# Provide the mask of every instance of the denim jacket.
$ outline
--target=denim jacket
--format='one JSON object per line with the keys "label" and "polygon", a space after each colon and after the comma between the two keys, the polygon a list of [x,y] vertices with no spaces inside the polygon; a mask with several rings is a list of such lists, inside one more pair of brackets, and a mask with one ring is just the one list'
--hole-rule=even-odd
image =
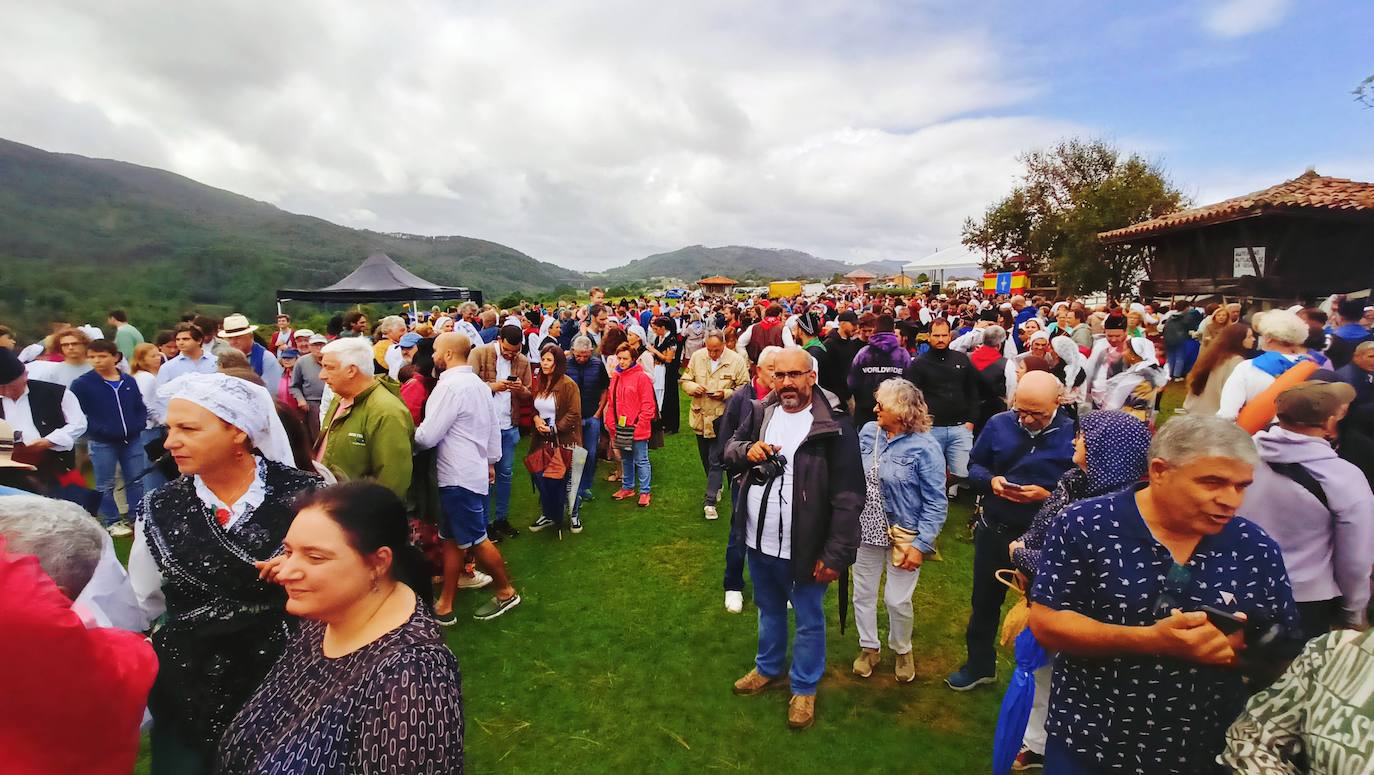
{"label": "denim jacket", "polygon": [[907,433],[888,440],[876,421],[869,421],[858,434],[863,468],[866,472],[873,464],[875,443],[879,457],[879,479],[883,505],[888,521],[917,534],[913,544],[924,554],[933,553],[935,541],[947,517],[948,507],[944,456],[938,444],[929,433]]}

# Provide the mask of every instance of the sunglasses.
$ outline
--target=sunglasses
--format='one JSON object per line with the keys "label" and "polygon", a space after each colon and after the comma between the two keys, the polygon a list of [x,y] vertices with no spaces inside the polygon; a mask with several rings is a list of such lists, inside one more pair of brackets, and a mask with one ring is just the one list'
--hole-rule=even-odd
{"label": "sunglasses", "polygon": [[1152,612],[1156,619],[1163,619],[1169,617],[1172,610],[1182,606],[1184,594],[1192,580],[1191,572],[1188,567],[1174,562],[1166,576],[1164,591],[1159,595],[1154,604]]}

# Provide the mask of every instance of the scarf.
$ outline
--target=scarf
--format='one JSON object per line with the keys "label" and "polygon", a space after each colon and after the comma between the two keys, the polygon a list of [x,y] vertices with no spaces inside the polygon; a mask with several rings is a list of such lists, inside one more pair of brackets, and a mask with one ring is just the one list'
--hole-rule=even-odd
{"label": "scarf", "polygon": [[1310,359],[1309,355],[1300,355],[1295,359],[1291,359],[1284,354],[1272,351],[1265,351],[1251,361],[1252,365],[1269,375],[1276,378],[1298,363]]}

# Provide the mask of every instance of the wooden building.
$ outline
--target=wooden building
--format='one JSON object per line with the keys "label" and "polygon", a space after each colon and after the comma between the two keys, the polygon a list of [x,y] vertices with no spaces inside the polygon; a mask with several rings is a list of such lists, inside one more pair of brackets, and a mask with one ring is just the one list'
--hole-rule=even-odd
{"label": "wooden building", "polygon": [[856,269],[844,275],[844,278],[856,286],[861,290],[866,290],[878,277],[871,272],[861,269]]}
{"label": "wooden building", "polygon": [[698,284],[705,294],[712,295],[731,295],[738,282],[730,278],[722,276],[714,276],[701,279]]}
{"label": "wooden building", "polygon": [[1323,176],[1310,169],[1302,175],[1266,189],[1206,206],[1188,209],[1097,235],[1103,243],[1136,245],[1148,249],[1147,278],[1141,285],[1141,297],[1156,299],[1221,296],[1279,303],[1315,301],[1332,293],[1357,291],[1374,287],[1374,184]]}

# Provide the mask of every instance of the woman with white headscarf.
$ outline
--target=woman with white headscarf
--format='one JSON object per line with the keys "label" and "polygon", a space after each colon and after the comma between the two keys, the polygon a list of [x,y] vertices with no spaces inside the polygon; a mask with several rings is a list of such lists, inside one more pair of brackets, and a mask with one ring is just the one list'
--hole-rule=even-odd
{"label": "woman with white headscarf", "polygon": [[1051,347],[1056,359],[1051,369],[1065,387],[1065,393],[1062,403],[1069,406],[1077,406],[1084,401],[1083,385],[1086,380],[1086,359],[1075,341],[1065,333],[1054,337],[1050,341]]}
{"label": "woman with white headscarf", "polygon": [[1121,410],[1147,422],[1152,420],[1157,392],[1167,383],[1167,376],[1159,363],[1153,343],[1142,337],[1132,337],[1123,353],[1123,370],[1107,380],[1102,404],[1097,408],[1103,410]]}
{"label": "woman with white headscarf", "polygon": [[275,662],[294,626],[286,611],[282,588],[260,583],[255,563],[276,555],[293,517],[296,497],[319,486],[320,478],[262,454],[260,444],[269,438],[275,413],[261,401],[262,388],[227,374],[192,374],[162,386],[158,395],[166,402],[167,448],[182,475],[148,495],[136,508],[135,540],[129,558],[130,581],[149,619],[165,616],[165,623],[152,637],[160,668],[148,701],[155,723],[152,733],[152,773],[209,773],[221,733]]}

